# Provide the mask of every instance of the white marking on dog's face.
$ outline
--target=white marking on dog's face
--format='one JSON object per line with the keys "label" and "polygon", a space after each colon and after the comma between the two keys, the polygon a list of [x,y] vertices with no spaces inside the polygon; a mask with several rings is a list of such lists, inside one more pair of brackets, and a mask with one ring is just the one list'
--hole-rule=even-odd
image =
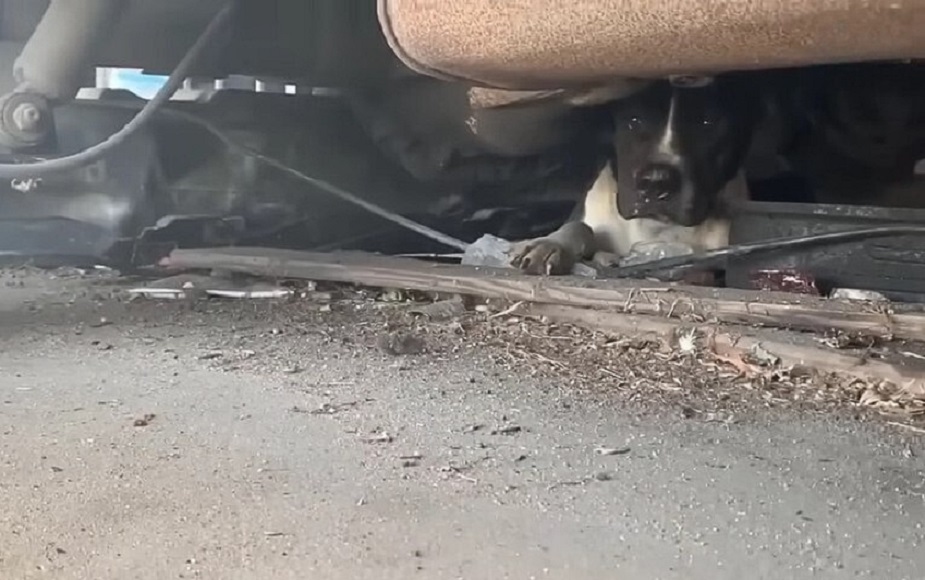
{"label": "white marking on dog's face", "polygon": [[681,154],[678,148],[678,143],[676,138],[676,107],[677,99],[673,95],[670,102],[665,124],[662,130],[662,133],[656,147],[656,151],[660,161],[667,164],[679,166],[682,159]]}
{"label": "white marking on dog's face", "polygon": [[[672,90],[665,122],[660,139],[656,148],[659,162],[675,166],[683,172],[683,157],[680,147],[680,141],[676,137],[680,129],[679,125],[680,121],[677,113],[679,96],[678,91]],[[712,84],[713,77],[683,75],[669,77],[670,84],[674,87],[691,89],[702,88]]]}
{"label": "white marking on dog's face", "polygon": [[[678,97],[674,91],[671,97],[665,122],[652,159],[656,163],[672,166],[681,173],[681,189],[677,193],[679,199],[688,199],[692,197],[694,186],[689,174],[680,145],[680,141],[677,137],[679,131],[677,109]],[[666,216],[657,216],[656,219],[670,222],[670,218]],[[670,193],[661,193],[659,199],[666,199]]]}

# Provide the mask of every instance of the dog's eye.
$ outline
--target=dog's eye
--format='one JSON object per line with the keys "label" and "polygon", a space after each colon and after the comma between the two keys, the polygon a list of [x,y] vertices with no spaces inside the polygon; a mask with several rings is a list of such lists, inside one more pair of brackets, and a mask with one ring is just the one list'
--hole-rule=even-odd
{"label": "dog's eye", "polygon": [[642,128],[643,124],[641,119],[635,116],[630,118],[629,118],[627,122],[627,126],[628,130],[633,131],[637,131]]}
{"label": "dog's eye", "polygon": [[717,114],[706,114],[701,117],[701,123],[702,127],[707,128],[713,128],[721,123],[721,117]]}

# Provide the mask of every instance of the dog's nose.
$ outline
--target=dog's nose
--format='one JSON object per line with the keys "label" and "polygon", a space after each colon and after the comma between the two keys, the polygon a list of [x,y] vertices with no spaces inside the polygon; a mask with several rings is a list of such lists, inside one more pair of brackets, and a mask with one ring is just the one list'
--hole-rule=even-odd
{"label": "dog's nose", "polygon": [[680,192],[682,178],[680,170],[672,165],[664,164],[652,164],[647,166],[639,172],[636,177],[636,186],[638,191],[648,197],[665,198],[675,195]]}

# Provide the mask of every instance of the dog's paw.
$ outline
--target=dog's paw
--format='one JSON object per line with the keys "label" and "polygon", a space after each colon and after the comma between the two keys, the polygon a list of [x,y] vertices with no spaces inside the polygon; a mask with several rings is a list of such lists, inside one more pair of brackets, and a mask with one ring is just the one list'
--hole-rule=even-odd
{"label": "dog's paw", "polygon": [[528,274],[549,275],[560,275],[570,273],[575,263],[575,258],[569,250],[557,242],[546,238],[539,238],[515,243],[509,252],[512,266]]}
{"label": "dog's paw", "polygon": [[615,268],[619,266],[622,260],[621,256],[617,254],[609,252],[600,251],[595,253],[591,261],[594,266],[601,268]]}

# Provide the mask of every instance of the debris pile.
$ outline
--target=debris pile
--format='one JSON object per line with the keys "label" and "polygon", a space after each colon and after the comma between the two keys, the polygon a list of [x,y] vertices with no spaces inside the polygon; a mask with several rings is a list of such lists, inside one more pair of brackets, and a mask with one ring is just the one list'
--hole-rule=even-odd
{"label": "debris pile", "polygon": [[[767,283],[796,284],[804,293],[728,290],[665,283],[564,277],[533,277],[498,268],[447,265],[363,254],[323,254],[242,248],[215,250],[181,250],[171,254],[170,269],[184,273],[146,287],[158,290],[177,287],[186,298],[282,298],[315,305],[315,295],[325,296],[318,315],[347,316],[365,310],[369,293],[362,288],[378,288],[375,312],[401,312],[392,324],[363,326],[361,334],[369,332],[367,343],[387,356],[401,358],[434,355],[454,349],[488,346],[494,363],[523,373],[564,377],[572,387],[602,386],[624,394],[629,401],[671,401],[686,410],[683,417],[717,417],[705,400],[734,402],[743,396],[757,396],[768,405],[855,405],[915,419],[925,408],[925,350],[915,340],[925,334],[925,314],[916,305],[902,305],[852,294],[849,301],[822,298],[811,292],[813,281],[790,275],[766,276]],[[136,294],[156,297],[169,295],[138,288]],[[189,271],[212,271],[196,278]],[[437,339],[426,333],[441,329]],[[721,415],[726,422],[737,413]]]}

